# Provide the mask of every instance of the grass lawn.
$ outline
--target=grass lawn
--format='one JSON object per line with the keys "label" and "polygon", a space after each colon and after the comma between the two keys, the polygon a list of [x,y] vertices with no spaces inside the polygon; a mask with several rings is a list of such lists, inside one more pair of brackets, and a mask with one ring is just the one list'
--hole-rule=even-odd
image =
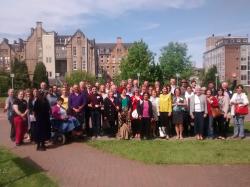
{"label": "grass lawn", "polygon": [[[198,141],[189,139],[183,141],[169,140],[171,141],[163,140],[154,140],[140,141],[128,140],[130,141],[115,140],[105,141],[106,140],[91,141],[87,144],[98,149],[121,156],[128,159],[141,161],[148,164],[250,164],[250,139],[238,140],[210,140]],[[246,131],[250,132],[250,123],[247,123],[245,127],[246,127]]]}
{"label": "grass lawn", "polygon": [[41,169],[39,169],[32,164],[27,161],[22,160],[24,159],[19,158],[11,153],[7,150],[2,147],[0,147],[0,186],[4,186],[13,187],[17,186],[32,187],[37,187],[35,186],[44,187],[52,187],[57,186],[55,182],[54,182],[45,175]]}

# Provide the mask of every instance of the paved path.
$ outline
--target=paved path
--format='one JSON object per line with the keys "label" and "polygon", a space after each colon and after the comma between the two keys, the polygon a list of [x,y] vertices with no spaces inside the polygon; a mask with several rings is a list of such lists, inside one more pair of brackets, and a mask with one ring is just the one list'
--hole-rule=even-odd
{"label": "paved path", "polygon": [[101,152],[82,143],[74,143],[59,147],[49,149],[45,152],[37,152],[35,149],[35,145],[26,145],[18,147],[15,147],[13,143],[9,141],[8,137],[9,131],[7,123],[2,113],[0,115],[0,145],[4,145],[19,156],[35,163],[43,169],[46,173],[57,181],[60,186],[73,187],[77,186],[116,187],[129,187],[127,186],[137,187],[146,186],[144,187],[181,186],[212,186],[210,187],[250,186],[250,165],[235,165],[231,166],[227,165],[221,166],[199,166],[191,165],[187,166],[179,165],[175,166],[153,165],[145,165],[141,163],[124,159],[110,154]]}

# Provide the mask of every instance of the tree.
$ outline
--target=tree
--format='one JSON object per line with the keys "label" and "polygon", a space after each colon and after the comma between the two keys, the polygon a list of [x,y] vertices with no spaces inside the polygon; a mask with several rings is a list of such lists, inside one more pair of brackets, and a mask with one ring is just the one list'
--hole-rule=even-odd
{"label": "tree", "polygon": [[37,63],[35,67],[33,79],[33,87],[35,88],[39,88],[41,82],[46,82],[48,86],[49,84],[48,77],[45,65],[41,62],[39,63]]}
{"label": "tree", "polygon": [[150,69],[150,65],[154,64],[153,63],[153,53],[148,49],[148,45],[142,40],[141,40],[137,42],[134,42],[132,46],[129,48],[127,57],[123,59],[122,60],[120,69],[121,71],[121,75],[120,73],[121,79],[136,78],[137,78],[137,73],[140,73],[140,79],[143,80],[148,80],[150,77],[150,73],[149,75]]}
{"label": "tree", "polygon": [[156,81],[161,81],[159,82],[163,83],[163,74],[160,66],[161,65],[157,64],[154,63],[150,65],[149,68],[149,75],[147,80],[152,83]]}
{"label": "tree", "polygon": [[9,88],[10,82],[10,75],[7,73],[3,71],[0,71],[0,86],[1,84],[0,89],[0,96],[7,96],[7,92]]}
{"label": "tree", "polygon": [[66,82],[70,85],[72,86],[74,84],[79,84],[80,81],[84,81],[84,80],[88,81],[92,84],[93,84],[97,81],[101,83],[102,83],[105,81],[101,78],[96,79],[96,77],[91,74],[90,74],[85,71],[74,71],[71,73],[66,75]]}
{"label": "tree", "polygon": [[169,44],[161,49],[161,56],[159,57],[159,61],[161,69],[165,78],[169,80],[170,78],[175,77],[176,77],[176,73],[180,74],[182,79],[183,78],[188,79],[192,74],[193,68],[192,61],[191,63],[190,58],[192,57],[187,55],[187,46],[185,43],[171,42]]}
{"label": "tree", "polygon": [[[208,85],[209,81],[210,82],[216,83],[216,78],[215,74],[219,72],[217,72],[217,67],[215,66],[213,66],[206,71],[208,72],[205,72],[203,81],[203,85]],[[217,85],[219,85],[220,81],[218,76],[217,81]]]}
{"label": "tree", "polygon": [[15,75],[14,80],[14,89],[22,89],[29,88],[31,84],[29,77],[28,70],[26,63],[24,61],[20,61],[17,59],[15,59],[11,64],[11,73],[13,73]]}

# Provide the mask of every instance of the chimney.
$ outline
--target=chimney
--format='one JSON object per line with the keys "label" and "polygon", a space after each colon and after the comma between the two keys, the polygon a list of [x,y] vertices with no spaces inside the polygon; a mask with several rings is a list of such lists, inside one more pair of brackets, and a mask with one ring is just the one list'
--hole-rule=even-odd
{"label": "chimney", "polygon": [[115,42],[119,43],[122,43],[122,38],[121,37],[117,37],[117,41]]}
{"label": "chimney", "polygon": [[14,44],[17,44],[17,42],[18,41],[14,40]]}
{"label": "chimney", "polygon": [[34,32],[34,28],[32,26],[31,31],[31,36]]}
{"label": "chimney", "polygon": [[37,27],[42,27],[42,22],[41,21],[37,21],[36,24]]}
{"label": "chimney", "polygon": [[229,32],[228,37],[231,37],[231,34]]}
{"label": "chimney", "polygon": [[212,38],[213,37],[216,35],[212,34]]}
{"label": "chimney", "polygon": [[9,44],[9,40],[6,38],[4,38],[3,41],[8,44]]}

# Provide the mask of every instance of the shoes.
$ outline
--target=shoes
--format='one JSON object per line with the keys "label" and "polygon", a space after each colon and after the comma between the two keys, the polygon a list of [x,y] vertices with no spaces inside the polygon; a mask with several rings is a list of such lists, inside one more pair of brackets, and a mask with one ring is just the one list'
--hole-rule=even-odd
{"label": "shoes", "polygon": [[20,143],[16,143],[16,146],[20,146],[22,144]]}
{"label": "shoes", "polygon": [[234,139],[239,138],[237,137],[239,136],[235,135],[230,138]]}
{"label": "shoes", "polygon": [[243,137],[240,137],[240,139],[245,139],[245,136],[241,136]]}
{"label": "shoes", "polygon": [[167,134],[166,136],[166,140],[169,140],[169,136]]}

